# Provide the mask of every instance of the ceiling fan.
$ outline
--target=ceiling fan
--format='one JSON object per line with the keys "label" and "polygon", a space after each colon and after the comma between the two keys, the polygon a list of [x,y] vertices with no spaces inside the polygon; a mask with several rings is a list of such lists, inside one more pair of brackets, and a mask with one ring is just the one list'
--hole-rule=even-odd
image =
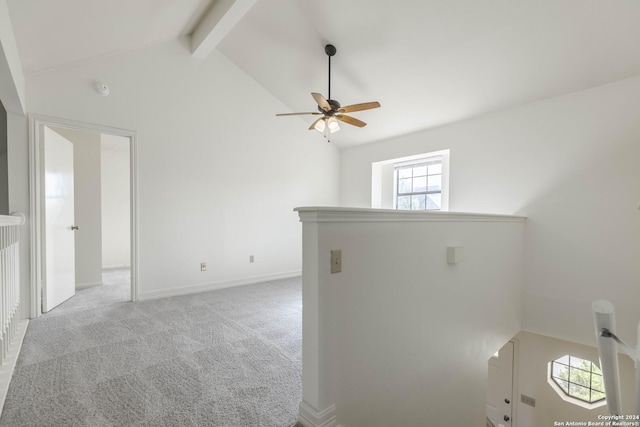
{"label": "ceiling fan", "polygon": [[320,93],[310,93],[318,105],[319,112],[286,113],[276,114],[276,116],[311,115],[323,115],[311,124],[309,130],[315,129],[321,132],[325,132],[327,130],[332,133],[340,130],[339,121],[359,127],[365,127],[366,123],[353,117],[343,114],[353,112],[366,110],[380,107],[380,102],[370,102],[350,105],[342,107],[338,101],[331,99],[331,57],[335,55],[337,51],[334,45],[328,44],[325,47],[325,53],[327,54],[329,67],[328,76],[328,99],[324,98]]}

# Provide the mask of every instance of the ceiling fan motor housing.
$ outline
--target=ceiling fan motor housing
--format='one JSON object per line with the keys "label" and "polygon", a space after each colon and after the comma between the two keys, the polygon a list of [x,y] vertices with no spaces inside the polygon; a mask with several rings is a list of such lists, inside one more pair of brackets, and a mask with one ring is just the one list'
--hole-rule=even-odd
{"label": "ceiling fan motor housing", "polygon": [[327,101],[331,107],[331,110],[327,111],[323,110],[319,105],[318,108],[319,112],[327,113],[330,115],[334,115],[341,106],[341,105],[338,101],[330,99],[327,100]]}

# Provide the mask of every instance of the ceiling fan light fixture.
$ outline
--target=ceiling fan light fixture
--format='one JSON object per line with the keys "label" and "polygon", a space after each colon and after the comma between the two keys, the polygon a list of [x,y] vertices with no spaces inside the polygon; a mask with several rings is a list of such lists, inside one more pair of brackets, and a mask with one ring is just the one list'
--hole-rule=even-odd
{"label": "ceiling fan light fixture", "polygon": [[326,125],[326,119],[320,119],[322,120],[317,120],[313,128],[320,132],[324,132]]}
{"label": "ceiling fan light fixture", "polygon": [[332,116],[327,119],[327,125],[331,133],[332,133],[336,132],[340,130],[340,127],[338,121],[335,117]]}

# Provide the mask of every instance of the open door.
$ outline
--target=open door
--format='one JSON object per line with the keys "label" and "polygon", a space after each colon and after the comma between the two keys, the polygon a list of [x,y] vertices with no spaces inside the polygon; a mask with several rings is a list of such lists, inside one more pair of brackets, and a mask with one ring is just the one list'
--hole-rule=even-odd
{"label": "open door", "polygon": [[47,127],[44,127],[44,168],[45,246],[46,274],[43,289],[42,312],[49,311],[68,299],[75,295],[75,239],[74,232],[78,229],[74,224],[74,180],[73,157],[73,144]]}
{"label": "open door", "polygon": [[513,384],[514,350],[514,343],[510,340],[505,346],[501,348],[497,354],[492,357],[489,361],[488,383],[487,390],[487,425],[491,425],[497,427],[514,427],[513,420]]}

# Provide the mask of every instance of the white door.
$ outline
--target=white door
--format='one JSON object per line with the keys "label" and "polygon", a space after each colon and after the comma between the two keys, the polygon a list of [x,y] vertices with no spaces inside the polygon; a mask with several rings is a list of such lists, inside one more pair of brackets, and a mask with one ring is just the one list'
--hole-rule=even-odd
{"label": "white door", "polygon": [[75,264],[74,189],[73,160],[73,144],[50,129],[44,127],[44,173],[45,239],[46,243],[45,262],[46,275],[43,290],[43,312],[47,312],[73,296],[75,292]]}
{"label": "white door", "polygon": [[513,388],[514,344],[510,340],[505,346],[500,349],[497,356],[491,357],[489,364],[487,395],[487,417],[492,422],[495,427],[512,427],[513,407]]}

